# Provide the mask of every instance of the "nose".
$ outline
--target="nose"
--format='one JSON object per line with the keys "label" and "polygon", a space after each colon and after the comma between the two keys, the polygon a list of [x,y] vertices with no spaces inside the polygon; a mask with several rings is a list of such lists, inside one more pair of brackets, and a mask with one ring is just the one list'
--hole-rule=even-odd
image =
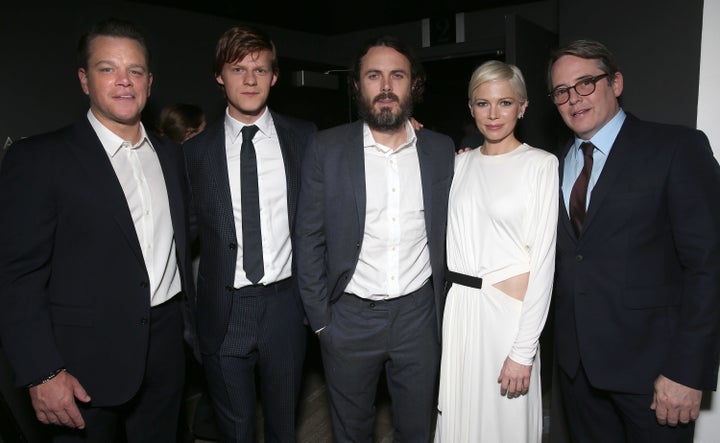
{"label": "nose", "polygon": [[118,74],[116,81],[118,85],[125,86],[132,86],[131,75],[127,72],[119,69]]}
{"label": "nose", "polygon": [[383,79],[383,81],[381,87],[382,92],[389,92],[393,89],[392,88],[388,79]]}
{"label": "nose", "polygon": [[250,71],[249,71],[245,74],[244,79],[244,84],[252,86],[256,84],[257,84],[257,80],[255,74],[251,69]]}
{"label": "nose", "polygon": [[495,106],[490,105],[489,107],[488,105],[488,117],[491,119],[496,119],[497,117],[497,110]]}
{"label": "nose", "polygon": [[568,91],[569,96],[569,100],[567,101],[571,104],[574,104],[579,102],[582,101],[582,95],[578,94],[575,88],[570,88]]}

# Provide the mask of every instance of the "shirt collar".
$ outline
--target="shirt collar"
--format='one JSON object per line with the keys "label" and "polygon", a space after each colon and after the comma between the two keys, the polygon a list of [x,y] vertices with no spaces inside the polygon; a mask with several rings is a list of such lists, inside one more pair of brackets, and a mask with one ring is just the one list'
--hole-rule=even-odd
{"label": "shirt collar", "polygon": [[[596,149],[606,155],[608,155],[617,136],[623,124],[626,117],[626,114],[621,107],[616,115],[595,134],[589,141],[592,142]],[[579,149],[581,144],[586,141],[576,137],[574,145],[575,149]]]}
{"label": "shirt collar", "polygon": [[409,147],[415,146],[416,142],[416,134],[412,126],[409,121],[406,121],[404,126],[406,130],[406,141],[394,150],[386,146],[376,142],[368,125],[365,121],[363,124],[363,143],[365,149],[373,148],[384,154],[389,154],[403,150]]}
{"label": "shirt collar", "polygon": [[[266,106],[265,109],[258,119],[249,125],[253,125],[258,127],[258,132],[267,137],[271,138],[275,136],[275,128],[271,113]],[[226,109],[225,118],[225,123],[226,133],[231,135],[232,143],[238,142],[239,137],[241,141],[241,132],[244,126],[250,126],[230,116],[228,108]]]}
{"label": "shirt collar", "polygon": [[140,147],[146,143],[151,149],[155,150],[147,134],[142,122],[140,122],[141,137],[139,141],[133,146],[129,140],[125,140],[117,135],[101,123],[90,110],[88,110],[87,117],[92,127],[96,133],[103,147],[110,158],[113,158],[120,150],[123,146],[130,145],[133,150]]}

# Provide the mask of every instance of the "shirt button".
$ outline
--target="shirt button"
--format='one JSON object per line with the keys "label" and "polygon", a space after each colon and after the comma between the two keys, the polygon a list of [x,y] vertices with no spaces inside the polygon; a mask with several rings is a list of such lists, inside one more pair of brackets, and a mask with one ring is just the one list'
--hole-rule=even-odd
{"label": "shirt button", "polygon": [[581,262],[582,261],[584,257],[580,254],[576,255],[575,259],[577,262]]}

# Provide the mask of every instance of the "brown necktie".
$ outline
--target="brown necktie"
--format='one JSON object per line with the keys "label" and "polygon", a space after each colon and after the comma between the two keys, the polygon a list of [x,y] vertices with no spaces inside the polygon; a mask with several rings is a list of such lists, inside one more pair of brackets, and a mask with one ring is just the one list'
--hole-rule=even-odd
{"label": "brown necktie", "polygon": [[569,210],[570,218],[577,236],[581,233],[586,211],[586,201],[587,191],[593,164],[593,156],[594,145],[588,141],[581,144],[581,149],[583,153],[584,160],[584,164],[581,172],[573,186],[570,196],[570,206]]}

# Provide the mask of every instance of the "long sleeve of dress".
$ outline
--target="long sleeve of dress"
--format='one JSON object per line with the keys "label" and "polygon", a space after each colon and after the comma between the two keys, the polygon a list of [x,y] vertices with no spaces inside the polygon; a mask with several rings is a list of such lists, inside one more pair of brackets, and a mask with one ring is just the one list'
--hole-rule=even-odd
{"label": "long sleeve of dress", "polygon": [[558,211],[559,182],[558,173],[558,159],[553,156],[547,156],[535,171],[536,175],[529,180],[529,191],[533,193],[528,210],[527,229],[527,246],[530,257],[530,268],[529,281],[522,309],[517,336],[509,356],[515,362],[526,365],[531,365],[537,351],[539,338],[545,324],[549,308],[554,274]]}

